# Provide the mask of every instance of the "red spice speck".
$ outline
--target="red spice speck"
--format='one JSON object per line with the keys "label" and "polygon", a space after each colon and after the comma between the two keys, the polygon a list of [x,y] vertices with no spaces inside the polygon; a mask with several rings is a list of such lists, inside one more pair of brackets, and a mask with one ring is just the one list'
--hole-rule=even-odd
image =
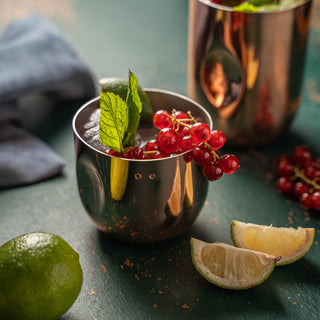
{"label": "red spice speck", "polygon": [[87,293],[90,295],[94,295],[95,293],[94,289],[91,289],[91,291]]}
{"label": "red spice speck", "polygon": [[193,310],[192,309],[192,308],[186,304],[185,304],[181,306],[185,309]]}
{"label": "red spice speck", "polygon": [[126,259],[124,263],[126,265],[129,267],[132,267],[133,265],[132,261],[131,263],[129,259]]}
{"label": "red spice speck", "polygon": [[106,268],[103,264],[99,265],[102,267],[104,273],[105,272],[108,270]]}
{"label": "red spice speck", "polygon": [[133,276],[138,280],[136,281],[140,281],[140,279],[138,275],[136,274]]}

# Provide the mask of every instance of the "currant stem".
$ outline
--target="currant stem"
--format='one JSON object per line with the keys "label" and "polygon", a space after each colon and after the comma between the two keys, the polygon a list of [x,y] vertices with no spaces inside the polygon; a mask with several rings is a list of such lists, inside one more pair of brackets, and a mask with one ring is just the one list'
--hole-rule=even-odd
{"label": "currant stem", "polygon": [[143,153],[148,155],[149,154],[153,154],[157,152],[159,150],[155,150],[145,151],[144,149]]}
{"label": "currant stem", "polygon": [[320,186],[317,182],[306,177],[303,170],[299,170],[299,168],[295,167],[293,168],[294,172],[293,181],[296,178],[301,178],[302,180],[316,189],[320,190]]}
{"label": "currant stem", "polygon": [[170,116],[170,117],[172,120],[173,128],[176,122],[178,124],[176,128],[177,131],[181,125],[190,129],[192,127],[184,122],[196,122],[196,121],[193,116],[192,116],[190,111],[187,112],[190,118],[182,119],[177,119],[176,116],[176,110],[174,109],[172,110],[173,116]]}
{"label": "currant stem", "polygon": [[221,159],[221,157],[216,153],[215,149],[210,146],[207,142],[204,142],[204,145],[209,149],[210,149],[212,154],[214,158],[214,161],[218,160],[216,159]]}

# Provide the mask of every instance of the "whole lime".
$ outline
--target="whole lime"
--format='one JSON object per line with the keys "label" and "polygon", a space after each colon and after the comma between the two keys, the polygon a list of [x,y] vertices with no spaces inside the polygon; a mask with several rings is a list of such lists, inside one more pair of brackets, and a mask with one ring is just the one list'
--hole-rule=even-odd
{"label": "whole lime", "polygon": [[[128,86],[128,80],[120,78],[102,78],[99,82],[102,92],[111,92],[119,96],[125,101],[127,96]],[[153,112],[150,101],[147,95],[139,85],[138,87],[138,92],[142,105],[142,109],[140,117],[140,122],[139,127],[142,128],[153,127]]]}
{"label": "whole lime", "polygon": [[57,319],[62,315],[70,308],[77,298],[81,290],[83,279],[83,275],[78,253],[64,240],[59,236],[54,234],[42,232],[32,232],[12,239],[0,247],[0,311],[1,319],[20,320],[18,319],[29,320],[52,320]]}

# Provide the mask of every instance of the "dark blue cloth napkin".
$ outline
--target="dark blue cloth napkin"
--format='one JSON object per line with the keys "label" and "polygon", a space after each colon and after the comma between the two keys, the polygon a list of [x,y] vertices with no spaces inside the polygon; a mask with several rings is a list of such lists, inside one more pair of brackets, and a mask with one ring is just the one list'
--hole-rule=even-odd
{"label": "dark blue cloth napkin", "polygon": [[0,40],[0,188],[25,185],[37,182],[54,176],[61,173],[65,164],[64,160],[49,146],[37,137],[25,130],[19,123],[19,100],[26,95],[47,93],[61,101],[81,100],[94,97],[97,93],[96,82],[94,77],[88,66],[71,44],[60,31],[40,14],[34,14],[26,18],[12,22],[4,32]]}

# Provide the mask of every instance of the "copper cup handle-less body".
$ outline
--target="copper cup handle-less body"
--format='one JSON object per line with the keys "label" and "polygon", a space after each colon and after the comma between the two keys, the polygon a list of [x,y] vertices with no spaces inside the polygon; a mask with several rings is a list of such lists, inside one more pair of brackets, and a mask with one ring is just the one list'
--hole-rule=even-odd
{"label": "copper cup handle-less body", "polygon": [[286,131],[292,121],[300,103],[305,57],[311,10],[311,0],[295,8],[291,9],[260,13],[251,13],[233,12],[231,8],[213,4],[209,1],[201,0],[189,0],[188,73],[188,95],[204,106],[212,116],[214,124],[214,128],[222,130],[225,134],[230,145],[239,146],[256,146],[271,142]]}

